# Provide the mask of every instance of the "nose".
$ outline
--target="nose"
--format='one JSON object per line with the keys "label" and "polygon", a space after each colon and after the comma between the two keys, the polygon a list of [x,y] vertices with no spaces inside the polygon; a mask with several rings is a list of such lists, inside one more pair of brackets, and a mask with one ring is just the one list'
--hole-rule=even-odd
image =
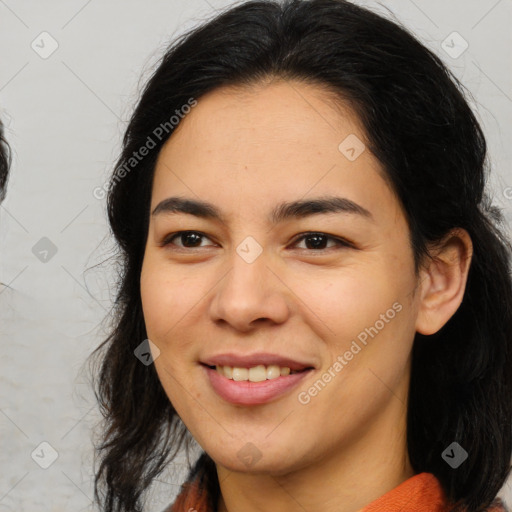
{"label": "nose", "polygon": [[281,324],[289,318],[291,294],[282,277],[275,271],[269,267],[269,262],[264,251],[252,262],[245,261],[237,252],[233,254],[231,268],[215,289],[215,296],[210,305],[210,313],[213,321],[228,324],[238,331],[247,332],[264,322],[271,324]]}

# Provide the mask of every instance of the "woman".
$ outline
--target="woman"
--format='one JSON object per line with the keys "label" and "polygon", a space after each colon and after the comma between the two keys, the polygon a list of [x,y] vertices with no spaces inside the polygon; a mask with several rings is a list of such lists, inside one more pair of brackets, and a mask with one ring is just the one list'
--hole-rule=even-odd
{"label": "woman", "polygon": [[181,38],[171,46],[145,88],[131,120],[108,194],[109,221],[121,251],[123,269],[113,332],[96,353],[103,357],[96,392],[106,419],[95,493],[104,510],[140,511],[146,489],[182,447],[194,438],[203,451],[170,511],[245,511],[458,511],[505,510],[497,496],[510,471],[512,401],[512,300],[509,267],[510,246],[494,223],[500,218],[485,196],[486,142],[458,82],[438,59],[402,27],[345,0],[288,0],[243,2]]}

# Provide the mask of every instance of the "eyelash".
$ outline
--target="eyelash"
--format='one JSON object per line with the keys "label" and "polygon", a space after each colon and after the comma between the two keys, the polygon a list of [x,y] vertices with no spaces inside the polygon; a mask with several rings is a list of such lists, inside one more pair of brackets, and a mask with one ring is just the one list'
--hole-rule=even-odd
{"label": "eyelash", "polygon": [[[346,240],[321,232],[306,232],[299,235],[301,236],[296,237],[292,243],[295,244],[309,237],[317,236],[324,237],[337,243],[339,248],[355,248],[354,244]],[[164,247],[170,246],[173,239],[185,234],[195,234],[208,239],[208,236],[202,232],[187,230],[185,231],[180,231],[167,235],[160,245]],[[316,249],[302,249],[311,252],[323,252],[336,247],[328,247],[330,248]],[[202,247],[190,247],[192,248],[177,246],[181,250],[198,249]]]}

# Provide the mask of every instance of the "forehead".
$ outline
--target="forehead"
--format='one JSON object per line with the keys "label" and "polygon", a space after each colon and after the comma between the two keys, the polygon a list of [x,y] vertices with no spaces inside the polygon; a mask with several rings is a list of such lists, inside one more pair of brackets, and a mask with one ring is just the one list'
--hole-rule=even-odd
{"label": "forehead", "polygon": [[340,101],[335,102],[331,92],[320,87],[303,83],[280,80],[267,84],[259,84],[249,87],[225,87],[217,89],[200,98],[197,105],[185,117],[161,150],[156,167],[151,208],[170,195],[187,195],[228,206],[237,204],[256,207],[279,202],[304,198],[309,194],[315,196],[341,194],[369,209],[372,197],[389,206],[394,199],[383,177],[384,173],[380,163],[365,146],[366,136],[354,111]]}
{"label": "forehead", "polygon": [[243,141],[246,147],[258,145],[262,142],[280,144],[297,144],[307,140],[312,140],[303,150],[328,148],[332,150],[333,142],[336,150],[340,136],[355,134],[361,139],[365,139],[364,130],[357,115],[348,102],[344,102],[325,86],[282,79],[275,79],[270,82],[257,83],[245,86],[231,86],[221,87],[210,92],[199,99],[198,104],[180,123],[169,141],[180,137],[180,133],[185,131],[184,139],[209,133],[201,142],[202,149],[233,148],[233,143]]}

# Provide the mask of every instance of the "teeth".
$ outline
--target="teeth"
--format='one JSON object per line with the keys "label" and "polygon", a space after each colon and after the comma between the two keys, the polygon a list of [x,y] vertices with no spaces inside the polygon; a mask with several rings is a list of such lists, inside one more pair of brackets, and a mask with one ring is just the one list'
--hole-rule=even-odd
{"label": "teeth", "polygon": [[[224,366],[223,369],[223,372],[226,377],[230,379],[234,378],[233,377],[233,368],[228,366]],[[217,371],[219,368],[223,368],[222,367],[217,367]],[[220,372],[221,374],[222,372],[222,371]]]}
{"label": "teeth", "polygon": [[260,365],[259,366],[253,367],[249,369],[248,374],[248,380],[252,382],[259,382],[263,381],[267,379],[267,371],[265,367],[266,366]]}
{"label": "teeth", "polygon": [[[267,379],[271,379],[276,378],[282,375],[280,367],[276,365],[272,365],[267,368]],[[291,371],[287,367],[288,372]],[[282,371],[286,370],[283,367]]]}
{"label": "teeth", "polygon": [[226,377],[235,381],[243,381],[260,382],[277,378],[280,376],[286,376],[294,373],[298,373],[298,371],[291,371],[289,367],[280,367],[276,365],[271,365],[267,366],[261,365],[249,368],[222,366],[216,365],[216,371]]}
{"label": "teeth", "polygon": [[239,368],[235,367],[234,369],[233,367],[233,380],[236,381],[243,381],[248,380],[249,374],[249,373],[248,369],[244,368]]}

